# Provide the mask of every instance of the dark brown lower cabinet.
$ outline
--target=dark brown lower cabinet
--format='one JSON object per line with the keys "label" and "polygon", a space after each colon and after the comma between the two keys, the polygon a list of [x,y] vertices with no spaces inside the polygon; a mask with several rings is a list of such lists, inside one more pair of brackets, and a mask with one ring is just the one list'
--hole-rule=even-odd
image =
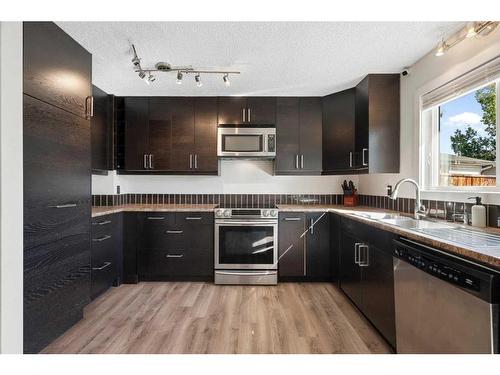
{"label": "dark brown lower cabinet", "polygon": [[138,274],[139,280],[155,280],[170,279],[193,280],[209,280],[213,278],[214,256],[213,249],[214,239],[213,213],[201,212],[170,212],[156,213],[142,213],[137,215],[138,232],[137,241]]}
{"label": "dark brown lower cabinet", "polygon": [[[341,235],[340,278],[340,286],[344,292],[393,347],[396,345],[395,330],[395,314],[394,295],[392,250],[391,243],[392,234],[352,220],[342,218]],[[352,228],[356,228],[356,234],[353,234]]]}
{"label": "dark brown lower cabinet", "polygon": [[290,278],[313,280],[331,280],[330,251],[330,236],[329,217],[328,213],[317,212],[313,213],[295,212],[284,212],[279,215],[278,243],[279,245],[279,260],[278,267],[279,277],[283,279]]}
{"label": "dark brown lower cabinet", "polygon": [[98,217],[92,219],[92,238],[91,261],[91,298],[94,299],[101,294],[108,290],[111,286],[120,284],[122,269],[122,214],[115,214]]}

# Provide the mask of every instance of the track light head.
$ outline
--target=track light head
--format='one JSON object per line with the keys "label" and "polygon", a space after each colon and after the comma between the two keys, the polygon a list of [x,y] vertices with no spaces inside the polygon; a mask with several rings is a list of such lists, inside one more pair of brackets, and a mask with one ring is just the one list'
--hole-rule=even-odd
{"label": "track light head", "polygon": [[448,48],[447,44],[445,43],[444,39],[444,37],[438,45],[435,54],[435,56],[439,57],[444,55],[444,54]]}
{"label": "track light head", "polygon": [[177,75],[177,79],[176,82],[178,85],[182,84],[183,75],[181,71],[178,71]]}
{"label": "track light head", "polygon": [[148,82],[154,82],[156,78],[153,74],[149,73],[148,78]]}
{"label": "track light head", "polygon": [[223,80],[223,81],[226,86],[230,86],[231,84],[230,80],[229,79],[227,72],[225,75],[224,73]]}
{"label": "track light head", "polygon": [[141,70],[140,70],[138,74],[140,76],[138,77],[144,80],[146,77],[146,72],[145,72]]}
{"label": "track light head", "polygon": [[476,26],[476,22],[471,22],[467,24],[466,31],[466,38],[472,38],[476,36],[477,35]]}
{"label": "track light head", "polygon": [[196,85],[199,87],[202,87],[203,85],[202,80],[201,82],[201,77],[199,73],[198,72],[195,76]]}

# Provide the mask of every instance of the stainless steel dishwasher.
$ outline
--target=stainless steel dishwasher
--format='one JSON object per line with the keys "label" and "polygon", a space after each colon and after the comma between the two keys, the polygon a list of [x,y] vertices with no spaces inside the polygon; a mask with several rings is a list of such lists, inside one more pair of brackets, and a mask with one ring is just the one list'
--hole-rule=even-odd
{"label": "stainless steel dishwasher", "polygon": [[499,273],[494,270],[410,240],[402,239],[394,241],[393,257],[395,292],[396,341],[397,353],[498,353],[499,331]]}

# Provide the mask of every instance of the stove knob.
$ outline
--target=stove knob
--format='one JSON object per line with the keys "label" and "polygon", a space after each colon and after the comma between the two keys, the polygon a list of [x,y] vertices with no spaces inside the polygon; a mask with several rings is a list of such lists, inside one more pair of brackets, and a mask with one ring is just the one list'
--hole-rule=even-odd
{"label": "stove knob", "polygon": [[224,217],[230,217],[231,215],[231,211],[227,209],[228,210],[224,210]]}
{"label": "stove knob", "polygon": [[264,217],[268,217],[269,215],[269,210],[263,210],[263,215]]}
{"label": "stove knob", "polygon": [[271,217],[276,217],[277,215],[277,210],[271,210],[270,213]]}
{"label": "stove knob", "polygon": [[217,210],[216,211],[216,216],[218,217],[222,217],[223,215],[223,210],[219,209]]}

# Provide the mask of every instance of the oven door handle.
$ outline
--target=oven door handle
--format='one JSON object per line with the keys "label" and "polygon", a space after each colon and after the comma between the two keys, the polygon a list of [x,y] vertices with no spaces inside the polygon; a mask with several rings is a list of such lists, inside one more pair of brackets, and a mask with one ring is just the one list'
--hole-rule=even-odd
{"label": "oven door handle", "polygon": [[263,225],[276,226],[279,224],[275,221],[253,221],[249,222],[237,221],[222,221],[216,220],[215,223],[218,226],[261,226]]}
{"label": "oven door handle", "polygon": [[263,271],[265,272],[259,271],[260,272],[244,271],[233,272],[227,271],[217,271],[216,269],[215,273],[217,274],[224,275],[233,275],[238,276],[242,275],[261,276],[272,275],[276,273],[276,271]]}

